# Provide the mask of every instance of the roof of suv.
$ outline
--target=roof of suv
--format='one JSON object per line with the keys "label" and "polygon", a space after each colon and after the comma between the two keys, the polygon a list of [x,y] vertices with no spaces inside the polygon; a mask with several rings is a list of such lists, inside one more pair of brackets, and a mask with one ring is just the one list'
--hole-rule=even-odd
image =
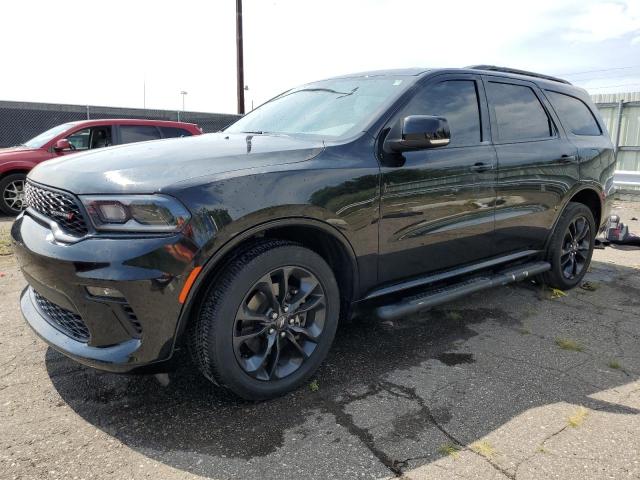
{"label": "roof of suv", "polygon": [[197,124],[184,122],[143,119],[133,119],[113,118],[111,119],[81,120],[77,121],[67,122],[68,124],[79,125],[93,126],[109,124],[132,125],[148,125],[174,127],[188,127],[197,128]]}
{"label": "roof of suv", "polygon": [[475,65],[462,68],[416,68],[394,69],[381,70],[361,72],[337,77],[342,78],[370,76],[417,76],[436,71],[468,72],[469,71],[494,75],[509,77],[523,78],[532,81],[538,81],[542,80],[550,82],[561,83],[567,85],[571,85],[571,83],[563,79],[549,75],[507,67],[502,67],[491,65]]}

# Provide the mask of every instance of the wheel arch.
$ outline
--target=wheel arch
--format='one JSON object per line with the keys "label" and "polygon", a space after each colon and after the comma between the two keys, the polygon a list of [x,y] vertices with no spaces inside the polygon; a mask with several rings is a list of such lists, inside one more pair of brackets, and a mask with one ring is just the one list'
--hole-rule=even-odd
{"label": "wheel arch", "polygon": [[583,204],[589,208],[593,214],[597,230],[600,226],[603,220],[601,217],[603,208],[601,194],[591,187],[584,187],[575,193],[569,200],[567,204],[571,202]]}
{"label": "wheel arch", "polygon": [[596,230],[598,230],[602,221],[601,217],[603,210],[602,191],[598,188],[592,185],[582,185],[569,195],[558,210],[558,213],[549,232],[545,243],[544,250],[546,251],[559,221],[567,207],[571,202],[580,203],[588,207],[593,214],[596,225]]}
{"label": "wheel arch", "polygon": [[31,169],[30,168],[22,167],[19,167],[11,169],[0,172],[0,180],[1,180],[7,176],[14,174],[22,174],[27,175]]}
{"label": "wheel arch", "polygon": [[309,218],[294,217],[269,221],[248,229],[235,236],[211,254],[203,266],[186,299],[180,317],[177,337],[182,337],[192,313],[200,304],[208,286],[214,281],[227,263],[231,261],[239,250],[262,238],[281,239],[295,241],[317,253],[327,262],[335,274],[341,294],[341,313],[346,314],[351,303],[359,288],[359,275],[357,259],[352,246],[345,236],[335,227],[325,222]]}

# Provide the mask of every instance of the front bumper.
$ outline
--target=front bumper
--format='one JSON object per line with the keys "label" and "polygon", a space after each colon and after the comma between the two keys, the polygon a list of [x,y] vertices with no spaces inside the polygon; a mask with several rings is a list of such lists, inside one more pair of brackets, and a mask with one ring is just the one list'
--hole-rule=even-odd
{"label": "front bumper", "polygon": [[85,343],[75,340],[52,325],[47,319],[45,314],[37,308],[35,300],[35,290],[31,287],[27,287],[23,292],[20,300],[22,314],[29,325],[41,339],[60,352],[81,363],[97,368],[113,371],[126,372],[135,368],[131,361],[135,356],[136,351],[140,349],[141,339],[130,339],[109,347],[93,347]]}
{"label": "front bumper", "polygon": [[[11,232],[19,265],[29,285],[21,295],[21,310],[28,324],[50,346],[79,362],[96,368],[117,372],[128,372],[169,360],[174,350],[182,306],[178,297],[187,275],[191,269],[195,247],[189,239],[182,235],[142,238],[87,238],[73,244],[60,244],[52,240],[48,226],[26,214],[19,217],[14,224]],[[115,289],[123,294],[118,299],[92,296],[86,289],[91,286]],[[87,335],[78,335],[77,325]]]}

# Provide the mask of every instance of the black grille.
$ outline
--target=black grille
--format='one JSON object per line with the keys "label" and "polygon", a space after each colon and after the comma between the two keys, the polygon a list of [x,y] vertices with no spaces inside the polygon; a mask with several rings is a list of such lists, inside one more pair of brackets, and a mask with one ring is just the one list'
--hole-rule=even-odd
{"label": "black grille", "polygon": [[137,318],[137,316],[129,304],[124,304],[122,307],[125,313],[133,328],[138,335],[142,335],[142,326]]}
{"label": "black grille", "polygon": [[39,213],[53,220],[59,225],[62,230],[71,235],[80,237],[86,235],[88,231],[86,223],[77,203],[71,195],[66,194],[38,186],[28,182],[25,188],[25,199],[27,207],[30,207]]}
{"label": "black grille", "polygon": [[39,307],[46,316],[47,320],[54,326],[75,340],[86,343],[89,339],[89,332],[81,316],[63,308],[51,302],[39,294],[34,289],[34,296]]}

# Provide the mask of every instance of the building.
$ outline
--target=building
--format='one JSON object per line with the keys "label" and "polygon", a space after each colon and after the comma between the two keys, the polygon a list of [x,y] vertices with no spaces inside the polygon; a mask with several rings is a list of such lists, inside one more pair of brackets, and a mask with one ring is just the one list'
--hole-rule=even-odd
{"label": "building", "polygon": [[617,167],[615,182],[620,189],[627,190],[640,190],[640,92],[627,92],[629,93],[601,94],[592,95],[592,99],[599,109],[616,149]]}

